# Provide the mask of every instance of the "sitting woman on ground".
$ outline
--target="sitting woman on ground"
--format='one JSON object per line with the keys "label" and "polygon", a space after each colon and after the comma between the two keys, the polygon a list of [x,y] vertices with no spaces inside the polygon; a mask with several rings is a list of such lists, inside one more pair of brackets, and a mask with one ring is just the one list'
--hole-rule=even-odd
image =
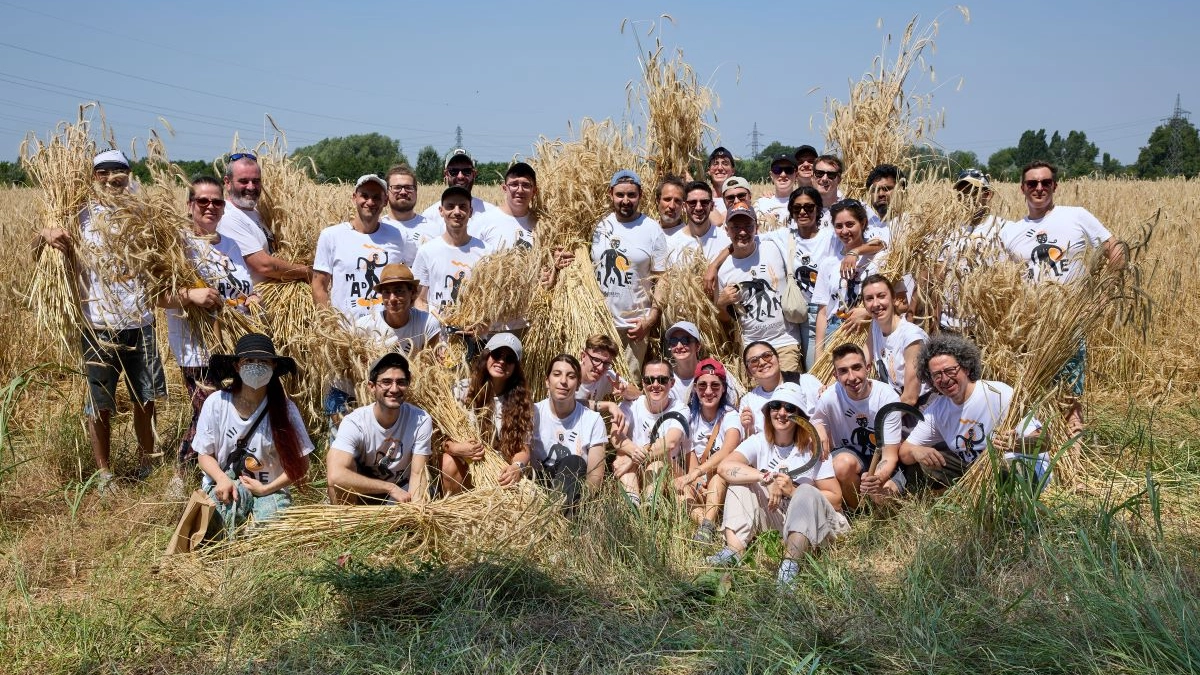
{"label": "sitting woman on ground", "polygon": [[[809,374],[786,373],[781,370],[778,355],[774,347],[765,341],[755,341],[746,346],[743,352],[743,360],[746,368],[756,385],[752,390],[743,395],[740,401],[740,421],[743,427],[745,437],[764,431],[764,417],[762,413],[762,407],[770,398],[776,388],[787,381],[798,385],[803,394],[804,403],[802,408],[805,413],[811,415],[819,398],[823,385],[816,377]],[[826,439],[822,437],[823,447],[827,447]]]}
{"label": "sitting woman on ground", "polygon": [[[508,466],[501,472],[498,481],[501,486],[513,485],[529,472],[530,444],[533,427],[533,407],[520,361],[523,351],[520,340],[512,333],[498,333],[487,342],[482,353],[475,359],[470,378],[460,400],[473,412],[475,424],[486,444],[498,451]],[[444,443],[441,464],[442,479],[441,488],[443,496],[450,496],[472,487],[468,463],[483,460],[487,447],[480,443],[449,440]]]}
{"label": "sitting woman on ground", "polygon": [[620,427],[613,425],[611,439],[617,455],[613,462],[613,474],[619,480],[631,504],[640,508],[644,492],[649,492],[662,470],[670,470],[672,479],[677,476],[677,461],[689,442],[687,427],[687,408],[672,396],[674,378],[669,363],[660,359],[647,359],[642,368],[642,390],[644,394],[634,401],[627,401],[621,404],[626,424]]}
{"label": "sitting woman on ground", "polygon": [[706,561],[714,565],[737,564],[748,545],[763,527],[779,528],[786,549],[776,578],[781,585],[790,585],[799,571],[798,562],[809,550],[848,530],[849,524],[841,513],[842,493],[831,462],[815,457],[814,438],[795,421],[797,417],[807,419],[802,410],[802,393],[795,384],[785,383],[776,388],[763,410],[767,420],[766,428],[739,445],[719,467],[718,472],[728,484],[723,524],[726,547]]}
{"label": "sitting woman on ground", "polygon": [[849,275],[842,275],[841,258],[836,256],[822,263],[813,289],[812,302],[818,309],[814,340],[814,352],[818,358],[825,348],[826,343],[844,320],[851,318],[854,324],[865,327],[870,318],[860,306],[863,279],[877,272],[879,256],[868,247],[864,235],[867,225],[867,214],[865,206],[857,200],[845,199],[834,204],[830,210],[835,235],[839,241],[842,256],[853,256],[856,262]]}
{"label": "sitting woman on ground", "polygon": [[700,543],[711,543],[715,540],[717,529],[716,523],[725,498],[725,482],[715,471],[743,439],[743,432],[738,411],[726,384],[726,370],[719,361],[711,358],[699,362],[696,366],[688,405],[692,452],[685,454],[684,474],[676,479],[676,488],[688,503],[694,505],[688,512],[699,527],[693,538]]}
{"label": "sitting woman on ground", "polygon": [[931,390],[929,386],[920,380],[917,365],[921,348],[929,339],[928,334],[921,328],[902,317],[898,312],[895,287],[888,278],[874,273],[863,281],[862,290],[865,306],[872,318],[871,323],[868,358],[875,363],[876,379],[888,383],[900,396],[901,402],[916,406],[924,404]]}
{"label": "sitting woman on ground", "polygon": [[567,509],[573,507],[581,498],[584,481],[592,491],[599,489],[604,476],[605,446],[608,436],[602,417],[575,398],[581,377],[580,362],[569,354],[559,354],[550,362],[546,376],[547,398],[537,403],[534,408],[534,432],[531,445],[532,459],[536,473],[546,482],[565,495]]}
{"label": "sitting woman on ground", "polygon": [[313,446],[297,408],[284,391],[280,378],[296,371],[295,360],[277,354],[269,337],[252,332],[239,339],[233,355],[213,354],[208,365],[214,382],[233,377],[231,386],[208,397],[203,404],[192,445],[204,474],[203,487],[216,504],[219,518],[214,521],[231,536],[237,526],[249,519],[258,522],[269,519],[293,503],[288,487],[305,479]]}

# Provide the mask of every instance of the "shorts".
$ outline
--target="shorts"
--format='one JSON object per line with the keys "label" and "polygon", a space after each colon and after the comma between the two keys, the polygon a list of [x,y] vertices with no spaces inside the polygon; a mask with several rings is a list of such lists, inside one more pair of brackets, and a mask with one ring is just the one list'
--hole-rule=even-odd
{"label": "shorts", "polygon": [[[870,460],[865,460],[855,450],[848,448],[837,448],[830,455],[831,459],[841,454],[848,454],[854,457],[858,462],[858,474],[860,475],[866,472],[870,464]],[[901,465],[898,466],[889,479],[896,485],[899,493],[904,495],[907,484],[907,480]],[[883,450],[876,450],[880,452]]]}
{"label": "shorts", "polygon": [[115,411],[116,386],[122,371],[131,397],[137,404],[145,404],[166,396],[165,378],[157,347],[153,323],[143,327],[119,330],[98,329],[83,332],[82,343],[86,377],[88,381],[88,399],[84,412],[92,418],[100,411]]}
{"label": "shorts", "polygon": [[330,423],[330,442],[335,438],[340,421],[356,407],[356,397],[353,393],[349,393],[334,387],[330,387],[323,400],[323,411]]}
{"label": "shorts", "polygon": [[216,389],[219,384],[210,381],[208,369],[205,365],[198,367],[181,367],[181,374],[190,399],[192,414],[189,427],[182,439],[178,451],[178,463],[182,466],[196,463],[197,456],[191,445],[196,433],[198,418],[204,402]]}
{"label": "shorts", "polygon": [[1070,358],[1066,362],[1055,378],[1054,384],[1064,383],[1069,386],[1074,398],[1082,397],[1084,390],[1086,367],[1086,343],[1081,339],[1077,352]]}

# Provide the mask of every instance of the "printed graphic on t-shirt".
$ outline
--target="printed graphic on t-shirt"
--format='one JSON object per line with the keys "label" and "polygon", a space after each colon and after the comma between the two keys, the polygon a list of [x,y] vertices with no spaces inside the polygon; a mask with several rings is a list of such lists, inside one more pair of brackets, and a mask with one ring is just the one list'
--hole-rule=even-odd
{"label": "printed graphic on t-shirt", "polygon": [[737,283],[740,294],[740,304],[743,314],[753,317],[757,321],[762,322],[776,317],[781,307],[781,301],[778,295],[774,290],[777,281],[765,263],[760,263],[749,270],[751,278]]}
{"label": "printed graphic on t-shirt", "polygon": [[597,269],[597,280],[602,288],[606,290],[614,286],[625,287],[632,285],[633,281],[633,272],[627,250],[622,247],[620,238],[611,234],[608,238],[608,246],[603,252],[601,258],[601,269]]}
{"label": "printed graphic on t-shirt", "polygon": [[806,298],[811,299],[813,290],[817,277],[819,271],[815,262],[809,254],[801,251],[797,251],[798,264],[794,271],[794,277],[795,281],[804,294]]}
{"label": "printed graphic on t-shirt", "polygon": [[974,462],[985,447],[986,435],[984,424],[976,420],[962,419],[961,424],[967,428],[965,433],[957,436],[954,440],[954,451],[967,464]]}
{"label": "printed graphic on t-shirt", "polygon": [[545,459],[541,462],[545,468],[552,471],[559,463],[573,454],[583,455],[578,432],[574,430],[565,430],[560,425],[555,435],[555,441],[547,449]]}
{"label": "printed graphic on t-shirt", "polygon": [[[363,248],[367,250],[356,260],[355,273],[346,273],[346,281],[350,286],[350,296],[359,307],[370,307],[381,302],[374,288],[379,281],[377,271],[389,263],[389,252],[383,248],[372,244],[364,244]],[[363,271],[363,280],[359,281],[357,271]]]}
{"label": "printed graphic on t-shirt", "polygon": [[[1034,239],[1036,243],[1030,256],[1030,262],[1042,269],[1048,269],[1056,278],[1065,275],[1068,270],[1068,261],[1065,256],[1070,246],[1070,242],[1065,242],[1065,247],[1061,245],[1057,238],[1052,238],[1043,230],[1036,230],[1030,229],[1025,233],[1026,237]],[[1031,266],[1028,271],[1028,278],[1033,280],[1035,276],[1034,270]]]}
{"label": "printed graphic on t-shirt", "polygon": [[851,409],[844,409],[843,415],[854,420],[854,426],[849,434],[849,438],[843,437],[839,439],[839,449],[851,449],[862,458],[869,460],[877,448],[874,430],[870,426],[871,422],[865,414],[857,412]]}
{"label": "printed graphic on t-shirt", "polygon": [[[405,456],[404,439],[397,437],[387,436],[373,454],[373,463],[368,465],[356,458],[357,469],[360,474],[377,479],[394,483],[408,472],[409,465],[405,463],[402,469],[393,470],[397,460]],[[407,450],[411,452],[413,448],[411,447]]]}

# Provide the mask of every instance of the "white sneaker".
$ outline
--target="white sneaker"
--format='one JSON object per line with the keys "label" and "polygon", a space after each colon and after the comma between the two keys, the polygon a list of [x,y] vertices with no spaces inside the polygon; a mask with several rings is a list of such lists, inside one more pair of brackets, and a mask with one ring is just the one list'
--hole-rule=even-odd
{"label": "white sneaker", "polygon": [[188,495],[184,481],[180,476],[176,475],[170,479],[167,487],[166,494],[167,499],[171,501],[184,501],[188,499]]}
{"label": "white sneaker", "polygon": [[799,566],[797,561],[789,559],[783,559],[778,570],[777,577],[777,585],[787,587],[792,586],[799,571]]}
{"label": "white sneaker", "polygon": [[729,547],[727,545],[714,555],[710,556],[705,559],[706,563],[712,566],[725,566],[736,565],[740,563],[741,555]]}

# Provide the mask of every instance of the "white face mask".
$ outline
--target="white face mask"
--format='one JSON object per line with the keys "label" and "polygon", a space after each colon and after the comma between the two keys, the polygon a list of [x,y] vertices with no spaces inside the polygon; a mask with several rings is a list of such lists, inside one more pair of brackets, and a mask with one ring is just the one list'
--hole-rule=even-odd
{"label": "white face mask", "polygon": [[273,373],[273,367],[269,365],[260,363],[250,363],[239,366],[239,375],[244,385],[255,390],[262,388],[270,381]]}

